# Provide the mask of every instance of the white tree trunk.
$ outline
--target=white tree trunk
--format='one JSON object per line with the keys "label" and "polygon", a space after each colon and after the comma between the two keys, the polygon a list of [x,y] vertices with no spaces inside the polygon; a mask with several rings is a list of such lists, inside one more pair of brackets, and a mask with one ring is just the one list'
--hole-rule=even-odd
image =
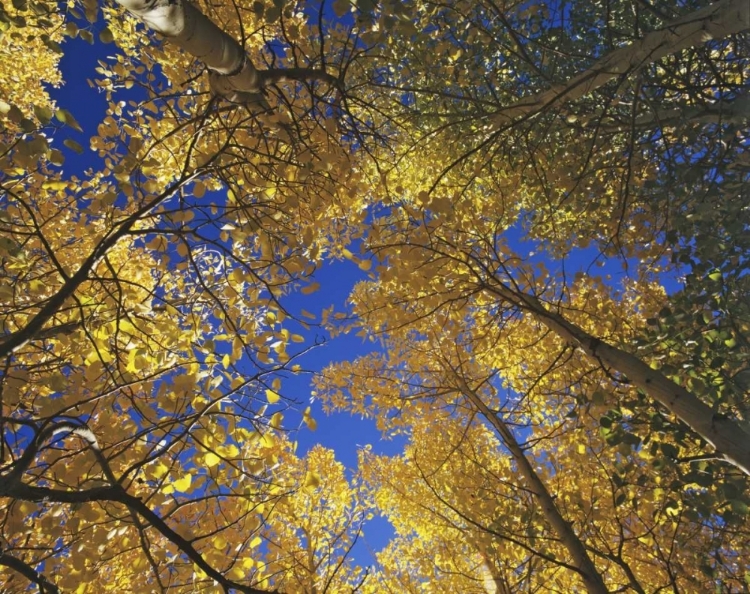
{"label": "white tree trunk", "polygon": [[608,594],[608,590],[601,575],[589,556],[584,544],[561,514],[545,484],[535,471],[515,437],[503,420],[486,405],[478,394],[457,373],[453,372],[454,378],[457,382],[461,392],[469,401],[495,429],[503,442],[510,452],[528,488],[537,499],[543,514],[570,555],[585,585],[586,591],[590,594]]}
{"label": "white tree trunk", "polygon": [[187,0],[115,0],[152,30],[166,37],[173,43],[205,64],[212,71],[211,82],[212,89],[218,94],[233,100],[241,100],[244,94],[254,94],[261,91],[262,82],[258,72],[238,42],[222,30]]}
{"label": "white tree trunk", "polygon": [[750,475],[750,435],[735,420],[718,417],[710,407],[690,392],[630,353],[608,344],[593,336],[556,313],[548,310],[536,297],[514,290],[499,281],[486,286],[494,294],[528,312],[536,319],[567,342],[580,348],[604,367],[622,373],[630,382],[681,420],[715,448],[723,459]]}
{"label": "white tree trunk", "polygon": [[656,31],[651,32],[631,44],[613,51],[564,84],[556,85],[546,91],[521,100],[497,112],[493,117],[493,123],[496,128],[504,128],[520,119],[529,117],[554,104],[575,100],[592,92],[617,77],[687,48],[702,44],[712,39],[720,39],[750,29],[750,0],[721,0],[704,8],[677,20]]}

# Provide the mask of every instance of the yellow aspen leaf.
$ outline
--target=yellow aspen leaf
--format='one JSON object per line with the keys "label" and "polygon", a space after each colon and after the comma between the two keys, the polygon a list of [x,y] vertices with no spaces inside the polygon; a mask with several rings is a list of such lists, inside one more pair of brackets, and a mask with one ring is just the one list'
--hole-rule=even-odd
{"label": "yellow aspen leaf", "polygon": [[233,444],[226,446],[222,446],[217,449],[222,456],[226,458],[235,458],[239,456],[239,451],[238,447]]}
{"label": "yellow aspen leaf", "polygon": [[218,464],[222,460],[219,456],[212,452],[208,452],[205,456],[204,461],[207,467],[212,467]]}
{"label": "yellow aspen leaf", "polygon": [[137,349],[131,349],[128,353],[128,358],[127,362],[126,369],[132,373],[136,372],[138,370],[137,359]]}
{"label": "yellow aspen leaf", "polygon": [[275,445],[275,440],[273,436],[269,431],[261,435],[260,443],[261,447],[267,448],[271,448]]}
{"label": "yellow aspen leaf", "polygon": [[311,407],[307,407],[303,415],[303,422],[314,432],[317,428],[317,422],[312,418],[311,413]]}
{"label": "yellow aspen leaf", "polygon": [[155,478],[159,479],[163,477],[167,474],[169,470],[169,466],[162,461],[158,461],[155,466],[151,467],[151,473]]}
{"label": "yellow aspen leaf", "polygon": [[65,389],[67,385],[67,380],[64,375],[58,373],[54,373],[48,378],[47,385],[54,391],[61,391]]}
{"label": "yellow aspen leaf", "polygon": [[309,471],[305,477],[304,488],[312,490],[320,486],[321,482],[321,478],[319,474],[315,472]]}
{"label": "yellow aspen leaf", "polygon": [[186,474],[186,475],[179,479],[173,482],[172,484],[175,490],[182,492],[186,492],[190,487],[192,483],[192,477],[190,474]]}
{"label": "yellow aspen leaf", "polygon": [[242,341],[239,337],[235,337],[232,343],[232,356],[235,360],[239,360],[242,356],[243,350],[243,345]]}
{"label": "yellow aspen leaf", "polygon": [[230,274],[230,280],[236,283],[241,283],[245,280],[245,276],[243,272],[240,268],[235,268]]}
{"label": "yellow aspen leaf", "polygon": [[246,573],[242,566],[236,565],[228,573],[229,577],[235,580],[240,580],[244,578]]}
{"label": "yellow aspen leaf", "polygon": [[57,166],[61,166],[64,164],[65,158],[62,152],[56,149],[52,149],[49,154],[48,158],[50,162]]}
{"label": "yellow aspen leaf", "polygon": [[67,186],[67,182],[52,180],[43,182],[42,187],[46,189],[51,189],[49,190],[57,191],[64,190]]}
{"label": "yellow aspen leaf", "polygon": [[273,404],[279,401],[280,397],[280,396],[275,390],[267,389],[265,392],[267,400],[269,404]]}

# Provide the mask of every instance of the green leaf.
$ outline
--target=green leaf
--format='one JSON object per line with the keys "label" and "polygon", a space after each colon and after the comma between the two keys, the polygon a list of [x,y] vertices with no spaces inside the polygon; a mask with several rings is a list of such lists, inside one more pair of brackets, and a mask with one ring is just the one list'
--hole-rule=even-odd
{"label": "green leaf", "polygon": [[29,133],[34,132],[37,128],[37,124],[28,118],[24,118],[20,121],[20,125],[24,132]]}
{"label": "green leaf", "polygon": [[64,54],[62,47],[55,41],[51,39],[46,35],[41,35],[41,39],[46,46],[50,49],[56,53],[60,54]]}
{"label": "green leaf", "polygon": [[65,139],[63,142],[64,145],[72,150],[78,154],[82,154],[84,151],[83,147],[79,143],[74,140],[70,139]]}
{"label": "green leaf", "polygon": [[45,106],[40,106],[34,105],[33,108],[34,113],[39,121],[44,125],[47,125],[51,121],[53,114],[52,110]]}
{"label": "green leaf", "polygon": [[113,34],[109,28],[106,28],[99,32],[99,40],[103,43],[108,44],[114,42],[114,38]]}
{"label": "green leaf", "polygon": [[55,111],[55,118],[59,121],[80,132],[84,132],[82,128],[75,118],[68,110],[62,108]]}
{"label": "green leaf", "polygon": [[50,162],[58,166],[62,166],[65,160],[65,158],[61,151],[56,149],[52,149],[48,157]]}

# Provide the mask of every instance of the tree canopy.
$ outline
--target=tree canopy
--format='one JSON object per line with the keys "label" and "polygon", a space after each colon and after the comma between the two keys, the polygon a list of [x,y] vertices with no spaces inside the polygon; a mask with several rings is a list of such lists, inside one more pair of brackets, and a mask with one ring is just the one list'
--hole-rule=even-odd
{"label": "tree canopy", "polygon": [[[3,592],[453,592],[739,592],[750,588],[750,96],[750,5],[747,0],[510,2],[357,0],[167,1],[17,0],[0,7],[0,583]],[[323,413],[365,418],[404,448],[396,456],[362,445],[356,468],[345,468],[333,447],[298,448],[298,435],[314,430]],[[81,58],[84,43],[99,61],[75,106],[55,100]],[[307,362],[349,332],[362,338],[370,351],[311,370]],[[347,302],[332,305],[319,273],[326,265],[359,272]],[[357,548],[375,515],[392,526],[388,544],[366,563]],[[303,395],[289,393],[302,379],[312,383]]]}

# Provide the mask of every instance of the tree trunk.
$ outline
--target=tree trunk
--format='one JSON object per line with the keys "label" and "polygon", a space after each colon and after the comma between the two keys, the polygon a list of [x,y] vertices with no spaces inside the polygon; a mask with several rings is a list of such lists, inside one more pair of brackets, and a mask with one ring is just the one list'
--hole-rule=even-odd
{"label": "tree trunk", "polygon": [[210,81],[213,91],[234,101],[240,101],[249,95],[256,96],[261,90],[262,85],[258,70],[254,66],[239,43],[216,25],[197,8],[186,0],[115,0],[122,6],[153,30],[167,38],[182,49],[201,61],[213,72]]}
{"label": "tree trunk", "polygon": [[504,300],[529,312],[540,322],[567,342],[578,347],[605,367],[623,374],[628,380],[686,424],[716,449],[725,460],[750,475],[750,436],[735,420],[717,417],[712,409],[697,397],[633,355],[604,342],[564,319],[561,315],[550,311],[535,297],[512,289],[497,280],[493,285],[486,285],[487,289]]}
{"label": "tree trunk", "polygon": [[550,524],[569,553],[584,582],[588,594],[607,594],[608,590],[602,578],[588,554],[584,545],[575,533],[570,525],[561,515],[544,483],[539,477],[528,460],[524,452],[507,426],[482,400],[477,393],[470,388],[463,378],[455,374],[461,392],[481,413],[495,429],[510,452],[527,486],[538,500],[545,518]]}
{"label": "tree trunk", "polygon": [[687,48],[702,44],[712,39],[720,39],[750,29],[750,0],[721,0],[672,22],[661,29],[651,32],[629,45],[615,50],[593,64],[590,68],[563,84],[556,85],[544,92],[531,96],[498,111],[492,118],[497,129],[506,127],[523,118],[527,118],[554,104],[576,100],[603,86],[611,80]]}

